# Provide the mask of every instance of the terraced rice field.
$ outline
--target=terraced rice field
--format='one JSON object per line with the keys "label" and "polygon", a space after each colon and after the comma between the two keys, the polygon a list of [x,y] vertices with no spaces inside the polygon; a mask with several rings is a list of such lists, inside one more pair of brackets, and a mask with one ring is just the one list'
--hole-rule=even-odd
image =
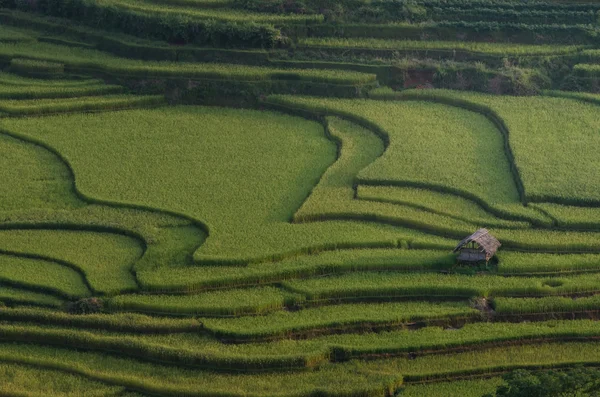
{"label": "terraced rice field", "polygon": [[[600,201],[598,40],[597,3],[421,0],[402,7],[383,1],[318,2],[234,0],[54,0],[32,5],[0,0],[0,394],[11,396],[245,396],[344,397],[439,396],[482,397],[503,383],[502,375],[513,370],[600,366]],[[457,264],[456,243],[483,227],[503,244],[488,264]]]}

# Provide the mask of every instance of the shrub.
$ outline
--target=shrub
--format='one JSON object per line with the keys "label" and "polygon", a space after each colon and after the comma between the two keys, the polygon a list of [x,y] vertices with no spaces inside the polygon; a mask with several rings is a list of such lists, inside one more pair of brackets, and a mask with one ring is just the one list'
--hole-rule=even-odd
{"label": "shrub", "polygon": [[594,368],[577,367],[566,371],[559,371],[553,370],[545,372],[533,372],[526,370],[516,370],[504,376],[503,378],[506,384],[498,386],[495,394],[488,394],[484,397],[552,397],[575,396],[580,397],[593,396],[597,396],[600,389],[600,371]]}
{"label": "shrub", "polygon": [[69,303],[67,309],[71,314],[91,314],[98,313],[102,311],[104,306],[104,302],[101,299],[94,297],[88,298],[81,299],[77,301]]}

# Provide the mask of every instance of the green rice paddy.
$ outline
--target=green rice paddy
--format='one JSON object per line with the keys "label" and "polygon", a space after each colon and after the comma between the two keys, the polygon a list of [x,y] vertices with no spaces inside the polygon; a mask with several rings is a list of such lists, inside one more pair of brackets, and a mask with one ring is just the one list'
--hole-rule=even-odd
{"label": "green rice paddy", "polygon": [[[481,396],[495,391],[510,370],[599,366],[600,269],[599,98],[597,27],[579,23],[598,9],[589,4],[487,2],[471,6],[421,1],[398,9],[384,2],[344,2],[224,0],[104,0],[39,3],[39,9],[0,0],[0,380],[0,394],[14,396],[203,396],[302,397]],[[456,243],[480,228],[486,228],[503,244],[489,263],[457,264]],[[513,13],[519,24],[504,20]]]}

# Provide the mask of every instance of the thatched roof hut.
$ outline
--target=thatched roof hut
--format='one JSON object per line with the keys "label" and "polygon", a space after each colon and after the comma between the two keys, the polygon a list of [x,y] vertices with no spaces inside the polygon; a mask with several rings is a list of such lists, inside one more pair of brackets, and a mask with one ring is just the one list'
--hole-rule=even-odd
{"label": "thatched roof hut", "polygon": [[469,263],[488,262],[495,254],[501,243],[496,238],[491,235],[487,229],[483,228],[476,231],[476,232],[462,240],[453,251],[454,253],[459,252],[458,261]]}

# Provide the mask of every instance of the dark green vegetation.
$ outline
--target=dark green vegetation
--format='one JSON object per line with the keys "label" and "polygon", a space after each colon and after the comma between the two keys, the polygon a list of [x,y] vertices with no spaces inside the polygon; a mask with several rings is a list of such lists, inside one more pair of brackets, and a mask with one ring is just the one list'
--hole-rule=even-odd
{"label": "dark green vegetation", "polygon": [[[600,186],[597,182],[600,120],[600,5],[594,2],[485,0],[0,0],[0,375],[2,396],[261,396],[352,397],[509,395],[503,385],[544,386],[541,396],[559,391],[557,379],[574,384],[594,377],[586,368],[600,365]],[[478,267],[458,266],[452,250],[458,241],[484,226],[503,243],[495,259]]]}
{"label": "dark green vegetation", "polygon": [[600,389],[600,375],[597,369],[593,368],[578,367],[562,371],[533,372],[525,370],[515,370],[514,372],[507,374],[503,377],[505,384],[498,386],[495,393],[491,393],[485,396],[507,397],[544,396],[550,397],[571,396],[597,396]]}

